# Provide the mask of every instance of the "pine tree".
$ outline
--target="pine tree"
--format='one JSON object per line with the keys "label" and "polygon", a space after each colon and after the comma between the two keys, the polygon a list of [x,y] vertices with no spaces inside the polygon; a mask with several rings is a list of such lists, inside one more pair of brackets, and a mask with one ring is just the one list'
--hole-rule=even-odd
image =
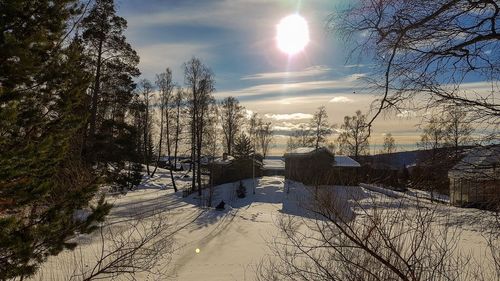
{"label": "pine tree", "polygon": [[[86,156],[92,162],[105,162],[109,159],[104,158],[99,154],[105,149],[112,149],[107,145],[102,142],[110,144],[114,143],[114,139],[109,134],[105,137],[98,136],[123,125],[126,113],[132,99],[135,86],[132,78],[137,77],[140,73],[137,67],[140,58],[127,41],[123,33],[127,26],[126,20],[116,15],[114,0],[96,0],[89,12],[82,21],[81,25],[83,42],[85,46],[85,51],[89,59],[87,64],[89,69],[93,74],[93,80],[90,89],[91,94],[89,104],[90,109],[89,128],[87,133]],[[99,137],[99,143],[96,142]]]}
{"label": "pine tree", "polygon": [[81,134],[86,123],[85,93],[91,77],[85,70],[83,51],[78,40],[69,41],[66,33],[68,20],[80,12],[78,2],[67,0],[53,1],[0,1],[0,194],[0,279],[30,276],[49,255],[55,255],[64,249],[75,247],[67,241],[77,232],[86,233],[92,231],[95,221],[102,221],[110,207],[102,199],[92,208],[88,217],[84,219],[74,219],[75,211],[90,207],[89,203],[96,193],[95,177],[89,167],[80,159]]}
{"label": "pine tree", "polygon": [[90,114],[87,127],[83,153],[85,157],[91,164],[95,164],[102,179],[123,192],[130,186],[130,161],[138,161],[135,147],[137,135],[143,132],[136,130],[134,124],[128,124],[127,119],[131,115],[134,92],[136,85],[132,79],[140,74],[138,68],[139,57],[127,41],[123,34],[127,26],[126,20],[116,15],[114,0],[96,0],[90,8],[79,26],[85,53],[88,57],[86,66],[92,77],[87,104]]}
{"label": "pine tree", "polygon": [[249,137],[245,134],[241,134],[236,140],[233,152],[233,156],[237,159],[249,159],[253,154],[254,153],[252,143]]}

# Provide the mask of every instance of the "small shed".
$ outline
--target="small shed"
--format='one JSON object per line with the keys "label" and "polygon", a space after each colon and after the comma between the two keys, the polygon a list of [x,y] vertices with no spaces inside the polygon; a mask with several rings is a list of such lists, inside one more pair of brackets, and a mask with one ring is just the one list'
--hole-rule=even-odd
{"label": "small shed", "polygon": [[285,178],[301,182],[308,185],[359,185],[359,174],[361,165],[350,157],[341,155],[336,155],[327,148],[321,147],[317,149],[313,147],[308,147],[304,148],[299,148],[289,152],[284,155],[285,161]]}
{"label": "small shed", "polygon": [[493,207],[500,202],[500,146],[494,146],[480,147],[472,149],[448,172],[448,176],[450,184],[450,203],[454,205],[461,206]]}
{"label": "small shed", "polygon": [[212,183],[217,185],[220,184],[232,182],[253,177],[253,176],[258,177],[262,176],[262,157],[257,155],[251,158],[247,158],[237,159],[231,156],[226,156],[226,155],[222,158],[216,159],[212,162],[208,164],[209,171],[211,176]]}

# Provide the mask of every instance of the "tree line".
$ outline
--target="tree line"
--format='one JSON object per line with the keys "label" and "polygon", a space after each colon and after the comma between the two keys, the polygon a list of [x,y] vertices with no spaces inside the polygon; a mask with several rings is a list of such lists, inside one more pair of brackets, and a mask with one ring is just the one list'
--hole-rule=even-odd
{"label": "tree line", "polygon": [[[328,115],[324,106],[320,106],[314,114],[309,124],[300,124],[297,129],[292,132],[287,141],[286,147],[287,151],[291,151],[297,148],[304,147],[313,147],[317,149],[321,146],[325,146],[334,151],[357,158],[360,156],[369,154],[370,124],[366,116],[358,109],[353,116],[345,116],[343,122],[337,130],[337,125],[331,125],[328,121]],[[472,135],[474,131],[472,122],[470,121],[468,112],[457,106],[447,106],[442,109],[443,114],[433,114],[432,117],[422,123],[422,133],[416,146],[434,153],[441,148],[452,148],[456,157],[460,157],[460,152],[463,146],[472,144],[474,140]],[[387,153],[394,153],[397,149],[395,140],[391,132],[384,134],[382,148],[378,152],[382,154]],[[329,142],[328,137],[336,131],[337,135],[336,142]]]}
{"label": "tree line", "polygon": [[[268,154],[272,141],[272,124],[254,113],[247,122],[245,110],[233,96],[218,102],[214,99],[215,79],[213,71],[199,59],[194,57],[184,64],[184,86],[174,83],[171,68],[156,75],[154,83],[145,79],[139,80],[139,57],[124,35],[128,21],[117,15],[114,0],[99,0],[83,2],[72,0],[52,1],[9,1],[0,3],[1,16],[0,51],[0,279],[31,276],[47,257],[77,246],[67,241],[77,233],[90,233],[96,229],[96,223],[102,222],[111,207],[99,193],[99,186],[106,185],[119,192],[130,189],[140,183],[144,164],[149,177],[155,176],[161,155],[167,155],[170,167],[177,167],[178,155],[190,156],[191,188],[201,193],[202,183],[201,163],[205,157],[214,158],[222,147],[229,155],[242,142],[250,139],[251,153]],[[171,170],[172,187],[177,191],[174,176]],[[75,217],[75,213],[84,211],[85,215]]]}

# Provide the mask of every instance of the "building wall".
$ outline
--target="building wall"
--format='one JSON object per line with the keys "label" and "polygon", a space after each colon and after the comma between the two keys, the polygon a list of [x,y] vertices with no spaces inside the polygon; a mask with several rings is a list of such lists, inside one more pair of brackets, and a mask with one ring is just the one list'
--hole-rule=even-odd
{"label": "building wall", "polygon": [[[215,185],[226,183],[233,182],[249,178],[251,178],[254,174],[252,162],[252,159],[246,159],[244,160],[235,160],[230,164],[223,165],[219,164],[211,164],[209,169],[210,169],[212,180]],[[258,164],[255,164],[255,177],[258,177],[262,176],[262,166]]]}
{"label": "building wall", "polygon": [[320,153],[305,157],[285,157],[285,177],[292,180],[304,183],[304,184],[313,186],[322,185],[359,185],[359,173],[360,169],[356,167],[336,167],[332,166],[334,159],[332,156],[326,153]]}
{"label": "building wall", "polygon": [[483,207],[487,208],[494,207],[498,207],[500,200],[500,182],[497,180],[484,180],[482,181],[470,179],[454,177],[450,177],[450,204],[458,206],[462,206]]}

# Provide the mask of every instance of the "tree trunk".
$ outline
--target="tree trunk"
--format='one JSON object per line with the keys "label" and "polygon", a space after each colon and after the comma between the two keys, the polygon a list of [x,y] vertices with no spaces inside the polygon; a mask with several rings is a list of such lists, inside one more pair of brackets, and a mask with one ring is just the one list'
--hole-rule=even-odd
{"label": "tree trunk", "polygon": [[[94,88],[92,94],[92,100],[90,121],[89,136],[89,141],[88,145],[93,148],[95,144],[95,136],[96,130],[97,114],[98,98],[100,90],[100,79],[101,73],[102,55],[103,39],[99,40],[98,53],[95,78]],[[92,163],[95,159],[95,153],[87,151],[90,160]]]}
{"label": "tree trunk", "polygon": [[199,126],[198,124],[199,127],[197,135],[197,163],[198,169],[197,173],[198,191],[198,195],[202,196],[201,171],[201,150],[202,146],[203,122],[203,110],[200,117],[200,120],[198,120]]}
{"label": "tree trunk", "polygon": [[191,136],[191,158],[192,176],[192,180],[191,185],[192,191],[196,191],[196,174],[195,172],[196,168],[195,164],[196,158],[196,113],[195,115],[196,109],[196,102],[194,99],[193,104],[193,111],[192,118],[191,131],[192,129]]}
{"label": "tree trunk", "polygon": [[149,146],[148,137],[148,129],[149,131],[148,125],[149,111],[148,106],[149,108],[149,102],[147,102],[146,107],[145,119],[144,122],[145,122],[144,129],[144,159],[147,169],[147,174],[149,177],[150,173],[149,164],[148,144]]}
{"label": "tree trunk", "polygon": [[[161,151],[163,139],[163,130],[164,118],[163,109],[162,107],[160,114],[161,118],[160,119],[160,132],[158,148],[158,152],[157,159],[155,165],[155,167],[151,175],[152,178],[156,172],[157,168],[158,168],[159,162],[161,155]],[[168,125],[168,116],[167,118],[167,127]],[[167,128],[167,135],[168,133],[168,126]],[[168,144],[168,140],[167,138],[167,142]],[[168,134],[167,137],[168,139]]]}
{"label": "tree trunk", "polygon": [[174,167],[172,167],[172,163],[170,155],[171,155],[171,151],[170,132],[169,115],[168,108],[165,114],[166,118],[166,131],[167,147],[168,161],[170,168],[170,175],[172,184],[175,192],[177,192],[178,191],[176,186],[174,177],[173,172]]}
{"label": "tree trunk", "polygon": [[[178,144],[180,132],[180,108],[179,106],[177,107],[176,124],[175,140],[174,151],[174,168],[177,168],[177,162]],[[175,180],[172,176],[172,182],[174,190],[175,191],[177,192],[177,189]]]}

